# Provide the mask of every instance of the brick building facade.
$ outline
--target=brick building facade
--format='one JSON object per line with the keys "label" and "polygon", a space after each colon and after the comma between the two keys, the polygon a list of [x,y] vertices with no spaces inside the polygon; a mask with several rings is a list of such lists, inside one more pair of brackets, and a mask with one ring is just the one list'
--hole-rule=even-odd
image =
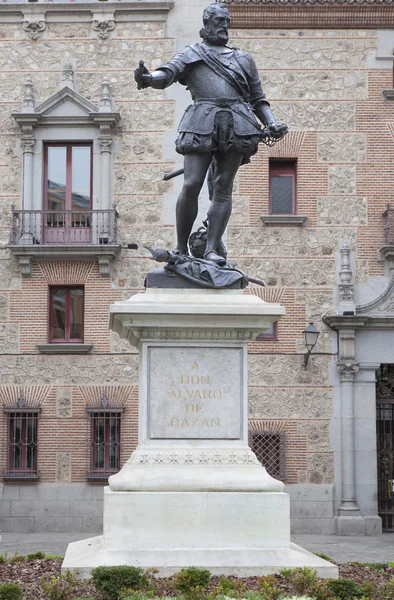
{"label": "brick building facade", "polygon": [[[174,148],[176,124],[190,99],[179,85],[165,90],[136,90],[131,71],[142,57],[151,69],[159,66],[186,44],[197,39],[204,2],[143,0],[120,2],[6,2],[0,5],[0,314],[1,494],[0,531],[61,531],[95,533],[101,529],[102,491],[106,476],[124,464],[137,442],[138,354],[108,329],[109,305],[143,289],[144,275],[153,266],[142,244],[172,248],[174,239],[174,204],[182,179],[163,182],[163,173],[183,165]],[[394,3],[276,2],[229,3],[232,20],[231,43],[252,53],[277,120],[289,123],[290,134],[272,149],[262,145],[250,164],[239,169],[227,239],[229,255],[249,275],[265,279],[267,288],[250,287],[247,292],[284,305],[287,313],[272,331],[250,344],[249,384],[251,444],[273,475],[282,476],[292,499],[292,525],[294,532],[374,533],[384,529],[393,529],[386,483],[394,478],[391,427],[390,365],[394,360],[391,338],[394,321],[390,211],[383,217],[394,190],[394,93],[393,89]],[[321,335],[305,369],[303,331],[313,320]],[[281,176],[292,182],[290,203],[283,207],[273,191]],[[379,373],[380,407],[385,407],[377,422],[375,372]],[[201,218],[205,217],[208,201],[206,190],[201,196]],[[127,250],[126,242],[138,242],[139,250]]]}

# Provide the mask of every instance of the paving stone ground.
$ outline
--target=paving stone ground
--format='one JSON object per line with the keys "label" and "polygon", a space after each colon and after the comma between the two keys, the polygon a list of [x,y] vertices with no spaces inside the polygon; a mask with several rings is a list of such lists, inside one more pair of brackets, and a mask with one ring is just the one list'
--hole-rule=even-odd
{"label": "paving stone ground", "polygon": [[[363,537],[343,537],[331,535],[292,535],[292,541],[310,551],[324,553],[339,563],[355,561],[364,562],[394,562],[394,534],[387,533],[382,535]],[[68,543],[93,536],[84,534],[50,533],[23,534],[19,533],[4,533],[0,542],[0,554],[6,552],[11,555],[17,552],[24,554],[40,551],[64,556]]]}

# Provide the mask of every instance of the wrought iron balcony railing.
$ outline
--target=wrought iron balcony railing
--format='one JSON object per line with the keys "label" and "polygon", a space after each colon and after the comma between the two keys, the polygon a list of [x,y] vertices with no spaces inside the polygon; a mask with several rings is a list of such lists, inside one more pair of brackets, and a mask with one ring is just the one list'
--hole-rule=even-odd
{"label": "wrought iron balcony railing", "polygon": [[63,245],[106,245],[117,244],[117,226],[118,214],[116,210],[87,210],[83,211],[67,210],[62,211],[40,210],[17,210],[13,209],[13,221],[10,242],[11,246]]}

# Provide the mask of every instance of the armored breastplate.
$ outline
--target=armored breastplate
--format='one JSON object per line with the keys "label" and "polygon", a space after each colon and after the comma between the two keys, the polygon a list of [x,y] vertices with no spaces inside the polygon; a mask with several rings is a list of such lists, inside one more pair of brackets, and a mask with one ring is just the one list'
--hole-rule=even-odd
{"label": "armored breastplate", "polygon": [[[231,84],[223,79],[219,74],[214,72],[212,69],[202,62],[197,62],[188,78],[187,76],[186,82],[187,86],[191,93],[193,100],[198,100],[201,98],[209,98],[213,99],[218,98],[239,98],[240,94]],[[223,62],[225,61],[230,65],[232,62],[229,55],[223,55]]]}

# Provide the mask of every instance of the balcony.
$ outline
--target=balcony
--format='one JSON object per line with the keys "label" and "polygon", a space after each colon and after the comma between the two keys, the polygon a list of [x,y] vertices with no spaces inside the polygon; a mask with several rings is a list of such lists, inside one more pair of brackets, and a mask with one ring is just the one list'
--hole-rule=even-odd
{"label": "balcony", "polygon": [[68,210],[61,211],[41,210],[13,210],[12,231],[8,247],[18,259],[22,276],[30,276],[32,260],[48,259],[55,260],[89,260],[93,258],[98,260],[101,276],[109,276],[109,264],[117,255],[120,251],[121,247],[117,240],[117,226],[118,214],[116,210],[86,210],[82,211]]}

